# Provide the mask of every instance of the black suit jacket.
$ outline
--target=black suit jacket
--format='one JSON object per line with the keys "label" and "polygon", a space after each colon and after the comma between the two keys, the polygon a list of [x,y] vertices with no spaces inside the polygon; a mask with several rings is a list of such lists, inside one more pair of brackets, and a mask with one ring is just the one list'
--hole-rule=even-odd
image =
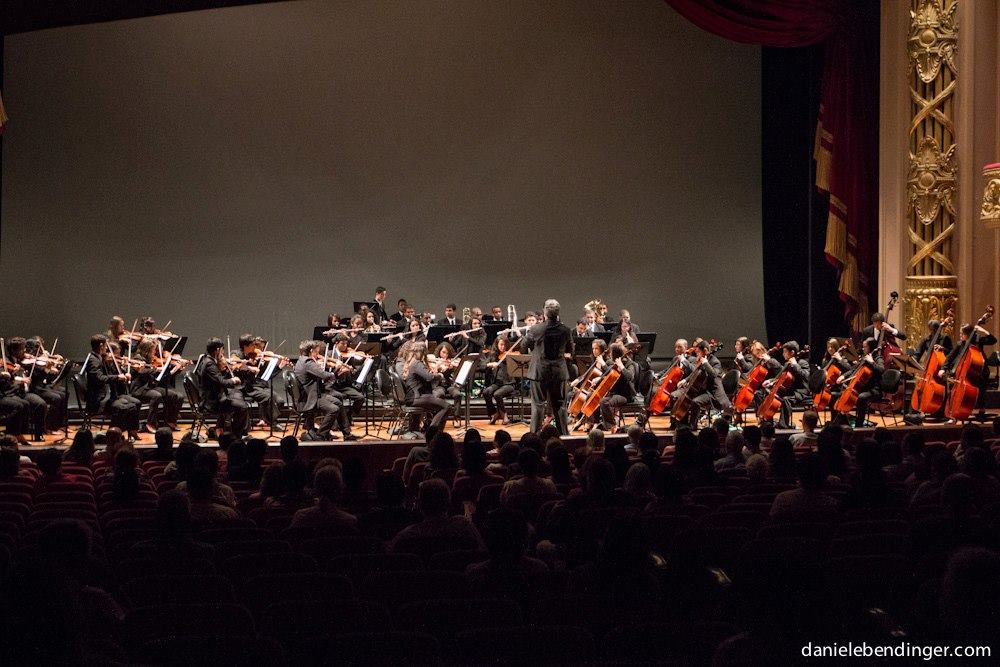
{"label": "black suit jacket", "polygon": [[209,412],[217,411],[220,401],[227,397],[228,392],[231,388],[236,386],[237,380],[229,374],[222,371],[214,357],[205,355],[200,370],[200,378],[202,405]]}
{"label": "black suit jacket", "polygon": [[571,332],[569,328],[557,320],[549,319],[530,328],[525,335],[525,344],[526,350],[531,352],[531,360],[526,378],[542,382],[565,381],[569,378],[564,354],[572,354],[573,349]]}
{"label": "black suit jacket", "polygon": [[120,382],[117,378],[118,373],[116,369],[108,369],[102,360],[94,354],[89,354],[82,373],[86,376],[86,407],[88,412],[93,413],[99,412],[103,403],[107,400],[115,400],[120,394]]}
{"label": "black suit jacket", "polygon": [[326,370],[315,360],[307,356],[300,356],[296,362],[293,372],[301,390],[299,405],[296,407],[301,411],[307,411],[315,408],[319,398],[324,392],[325,382],[336,380],[336,374]]}
{"label": "black suit jacket", "polygon": [[373,301],[373,305],[369,307],[369,310],[375,313],[377,318],[381,322],[389,319],[388,315],[385,310],[383,305],[377,301]]}

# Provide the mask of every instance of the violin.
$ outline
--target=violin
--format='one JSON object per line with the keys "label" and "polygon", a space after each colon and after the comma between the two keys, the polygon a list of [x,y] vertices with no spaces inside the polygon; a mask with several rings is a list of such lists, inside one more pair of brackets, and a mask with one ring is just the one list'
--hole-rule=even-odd
{"label": "violin", "polygon": [[[789,359],[785,363],[782,369],[776,377],[768,393],[758,408],[757,413],[758,421],[768,421],[773,420],[774,416],[780,411],[782,403],[778,396],[779,393],[790,389],[795,379],[793,373],[788,369],[794,359]],[[808,345],[802,348],[795,357],[807,355],[810,349]]]}
{"label": "violin", "polygon": [[840,368],[834,363],[836,361],[835,356],[842,353],[848,349],[848,344],[846,343],[838,348],[827,363],[823,367],[825,378],[823,387],[819,392],[814,395],[813,405],[816,410],[824,410],[829,406],[832,399],[832,388],[836,383],[842,372]]}
{"label": "violin", "polygon": [[[768,370],[762,357],[748,373],[747,377],[733,399],[733,409],[735,413],[741,413],[746,411],[752,403],[755,394],[767,378]],[[766,351],[764,355],[769,356],[776,353],[781,347],[783,343],[777,342],[774,346]]]}
{"label": "violin", "polygon": [[[985,360],[982,352],[979,347],[972,345],[973,337],[977,334],[974,327],[966,340],[955,370],[951,395],[946,412],[947,417],[956,421],[963,421],[968,419],[976,405],[980,391],[978,384],[985,366]],[[974,326],[982,327],[991,318],[994,312],[993,306],[987,306],[986,310]]]}
{"label": "violin", "polygon": [[953,320],[953,311],[949,309],[935,331],[928,348],[927,360],[924,366],[924,374],[917,381],[911,396],[911,408],[915,411],[927,414],[934,414],[940,409],[945,400],[946,388],[945,384],[938,381],[937,376],[938,372],[945,363],[946,357],[938,343],[941,334]]}
{"label": "violin", "polygon": [[461,361],[461,358],[457,357],[455,358],[436,358],[432,360],[428,364],[432,371],[436,373],[444,373],[445,371],[457,368]]}

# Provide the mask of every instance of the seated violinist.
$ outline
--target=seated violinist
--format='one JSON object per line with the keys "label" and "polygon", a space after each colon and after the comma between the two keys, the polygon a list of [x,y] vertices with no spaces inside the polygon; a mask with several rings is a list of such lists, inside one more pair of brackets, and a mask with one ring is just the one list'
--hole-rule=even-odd
{"label": "seated violinist", "polygon": [[0,370],[0,414],[5,416],[6,433],[14,437],[19,442],[23,444],[29,444],[24,434],[29,431],[31,406],[25,398],[27,379],[24,375],[20,366],[4,357],[3,366]]}
{"label": "seated violinist", "polygon": [[172,387],[173,377],[169,368],[161,375],[166,359],[158,354],[158,340],[146,337],[136,346],[133,357],[142,364],[132,369],[131,395],[142,402],[149,404],[149,412],[146,423],[146,430],[151,433],[155,433],[157,427],[167,425],[174,431],[178,430],[177,423],[185,395]]}
{"label": "seated violinist", "polygon": [[[333,440],[332,429],[338,422],[345,441],[356,440],[357,436],[351,435],[351,418],[343,403],[343,395],[333,388],[337,373],[325,369],[327,361],[324,356],[324,343],[314,340],[306,340],[299,344],[299,356],[294,368],[294,376],[301,389],[297,410],[302,413],[318,411],[320,419],[319,426],[311,426],[302,440]],[[350,371],[350,367],[333,360],[339,371],[345,373]]]}
{"label": "seated violinist", "polygon": [[29,419],[33,436],[39,440],[44,436],[49,408],[49,402],[36,390],[39,386],[38,381],[44,379],[45,365],[36,364],[36,355],[28,353],[27,340],[19,336],[10,339],[7,343],[7,352],[10,361],[20,366],[20,374],[23,378],[24,392],[21,397],[27,401],[30,407],[29,412]]}
{"label": "seated violinist", "polygon": [[263,338],[249,334],[242,334],[239,339],[239,350],[233,354],[240,362],[234,371],[236,375],[241,381],[240,391],[246,403],[255,402],[260,407],[261,418],[256,427],[267,427],[276,422],[279,414],[282,403],[280,398],[275,396],[272,402],[272,390],[268,382],[259,379],[261,372],[266,368],[267,362],[263,354],[266,343]]}
{"label": "seated violinist", "polygon": [[[124,319],[118,315],[114,315],[109,322],[109,327],[106,334],[109,340],[122,341],[127,341],[130,336],[130,332],[125,327]],[[133,339],[136,343],[140,339],[141,333],[137,332]]]}
{"label": "seated violinist", "polygon": [[134,439],[138,438],[141,401],[127,393],[127,384],[132,377],[127,366],[123,368],[122,361],[114,358],[112,345],[102,333],[91,337],[91,351],[81,372],[86,378],[85,402],[87,413],[92,414],[107,413],[112,426],[120,429]]}
{"label": "seated violinist", "polygon": [[60,355],[50,355],[45,348],[45,341],[39,336],[34,336],[26,340],[25,349],[28,355],[36,359],[36,364],[28,392],[39,397],[45,402],[47,413],[45,427],[50,433],[56,432],[63,427],[68,401],[66,391],[58,382],[66,360]]}
{"label": "seated violinist", "polygon": [[489,354],[489,360],[486,364],[488,385],[483,391],[482,395],[485,402],[491,426],[499,420],[505,425],[509,423],[504,403],[504,399],[515,394],[516,390],[515,384],[509,375],[506,362],[500,360],[508,348],[508,340],[503,337],[498,337],[495,342],[495,349]]}
{"label": "seated violinist", "polygon": [[231,368],[225,356],[225,346],[219,338],[210,338],[206,346],[206,354],[202,361],[200,369],[200,381],[202,397],[202,409],[217,416],[216,434],[223,432],[226,416],[232,416],[232,426],[231,431],[238,439],[247,433],[249,408],[240,391],[242,382]]}
{"label": "seated violinist", "polygon": [[634,402],[638,403],[635,382],[636,376],[639,370],[637,364],[633,361],[624,344],[617,342],[610,345],[610,364],[618,369],[620,376],[608,393],[600,402],[600,412],[602,424],[598,427],[603,430],[613,432],[617,431],[615,413],[615,409]]}
{"label": "seated violinist", "polygon": [[454,385],[454,374],[460,362],[460,357],[457,357],[454,347],[449,342],[443,342],[437,346],[434,355],[429,355],[428,367],[432,373],[441,373],[442,380],[435,389],[435,395],[453,400],[455,413],[460,409],[463,394],[461,390]]}
{"label": "seated violinist", "polygon": [[349,410],[350,414],[356,416],[360,414],[364,404],[364,396],[354,385],[354,381],[357,376],[357,372],[367,355],[350,348],[348,344],[348,338],[340,334],[335,340],[331,356],[340,363],[335,371],[336,378],[332,385],[341,396],[341,403]]}
{"label": "seated violinist", "polygon": [[[881,378],[885,368],[885,364],[881,354],[876,354],[877,344],[875,337],[865,338],[862,344],[863,355],[851,370],[841,375],[836,382],[842,386],[841,393],[847,388],[861,367],[866,366],[872,370],[871,378],[863,385],[858,384],[854,388],[857,393],[855,427],[865,427],[869,404],[875,400],[881,398]],[[831,421],[843,424],[847,424],[847,415],[837,412],[835,408],[836,403],[831,403]]]}
{"label": "seated violinist", "polygon": [[[427,345],[425,341],[414,342],[407,350],[403,360],[401,377],[405,386],[408,403],[412,406],[435,412],[430,425],[439,428],[443,425],[451,409],[451,403],[435,394],[433,387],[442,380],[442,375],[432,373],[425,364],[425,360],[427,353]],[[410,430],[414,431],[418,430],[420,416],[418,412],[411,417]]]}

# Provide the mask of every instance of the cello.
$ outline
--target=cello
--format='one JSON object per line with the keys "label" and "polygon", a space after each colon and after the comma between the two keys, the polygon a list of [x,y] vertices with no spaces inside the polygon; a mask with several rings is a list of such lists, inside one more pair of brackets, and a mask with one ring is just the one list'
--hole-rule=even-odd
{"label": "cello", "polygon": [[994,312],[993,306],[987,306],[986,310],[976,323],[966,340],[954,373],[952,390],[945,416],[956,421],[963,421],[968,419],[974,409],[980,393],[978,383],[985,366],[985,360],[981,350],[971,342],[976,333],[975,326],[980,327],[990,319]]}
{"label": "cello", "polygon": [[[670,404],[672,392],[676,390],[679,383],[684,378],[684,369],[681,363],[682,355],[678,355],[674,360],[670,367],[664,372],[662,379],[658,388],[652,397],[647,408],[647,415],[662,414]],[[689,355],[694,354],[695,347],[691,347],[684,351],[683,355]]]}
{"label": "cello", "polygon": [[671,417],[677,421],[684,421],[690,412],[694,399],[706,389],[708,376],[704,368],[709,364],[708,357],[721,347],[713,338],[709,343],[709,349],[703,358],[702,363],[698,364],[687,379],[687,384],[682,394],[678,396],[671,409]]}
{"label": "cello", "polygon": [[608,395],[615,384],[621,378],[621,364],[620,359],[607,366],[593,390],[586,398],[581,409],[581,415],[578,422],[574,425],[573,430],[575,430],[585,421],[593,416],[599,409],[601,400]]}
{"label": "cello", "polygon": [[[773,420],[774,415],[781,411],[782,402],[778,397],[778,392],[790,388],[795,379],[788,367],[794,359],[790,359],[786,361],[781,370],[775,378],[769,392],[761,403],[757,410],[758,421],[769,421]],[[811,346],[805,345],[795,356],[808,355]]]}
{"label": "cello", "polygon": [[[813,405],[816,410],[824,410],[828,408],[832,399],[832,388],[842,373],[841,369],[834,363],[835,358],[832,354],[830,360],[824,365],[823,370],[825,379],[823,387],[819,392],[814,395]],[[840,354],[847,350],[849,346],[846,342],[838,348],[834,354]]]}
{"label": "cello", "polygon": [[[746,411],[752,403],[755,394],[767,377],[768,371],[764,363],[762,358],[756,362],[755,366],[750,370],[745,380],[733,399],[733,409],[734,413],[741,413]],[[770,349],[765,352],[765,355],[769,356],[775,353],[780,349],[782,344],[778,342]]]}
{"label": "cello", "polygon": [[600,380],[602,375],[602,371],[596,360],[587,370],[585,373],[572,383],[574,394],[567,409],[568,416],[573,417],[580,415],[589,396]]}
{"label": "cello", "polygon": [[946,356],[938,345],[941,333],[949,326],[953,318],[953,311],[949,309],[944,319],[939,323],[929,344],[927,360],[924,364],[924,373],[922,377],[918,378],[911,397],[911,408],[915,411],[930,414],[936,413],[944,403],[946,390],[945,384],[937,380],[937,374],[945,362]]}
{"label": "cello", "polygon": [[[860,358],[856,370],[855,368],[849,382],[832,408],[839,413],[844,414],[848,413],[856,407],[859,397],[860,389],[866,387],[875,373],[866,355]],[[871,354],[878,354],[878,349]],[[843,380],[844,376],[840,376],[839,380]]]}

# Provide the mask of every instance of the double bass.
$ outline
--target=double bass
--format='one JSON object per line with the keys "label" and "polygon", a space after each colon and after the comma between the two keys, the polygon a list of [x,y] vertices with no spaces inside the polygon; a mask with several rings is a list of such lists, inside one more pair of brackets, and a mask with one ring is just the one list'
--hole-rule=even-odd
{"label": "double bass", "polygon": [[[980,391],[978,384],[985,366],[985,360],[981,350],[976,346],[971,344],[976,332],[974,327],[966,340],[954,373],[951,395],[946,411],[946,416],[956,421],[963,421],[968,419],[976,405]],[[985,313],[980,317],[975,326],[981,326],[991,319],[994,312],[993,306],[987,306]]]}
{"label": "double bass", "polygon": [[911,398],[911,408],[915,411],[927,414],[934,414],[940,409],[945,400],[946,388],[945,384],[939,381],[937,377],[938,371],[942,368],[946,358],[945,353],[939,348],[938,344],[941,334],[950,324],[953,318],[953,310],[948,310],[945,317],[938,325],[929,344],[927,360],[924,364],[924,373],[916,382]]}
{"label": "double bass", "polygon": [[[832,388],[836,383],[842,372],[840,368],[834,363],[835,359],[832,354],[830,360],[823,366],[824,378],[824,384],[822,389],[814,395],[813,406],[815,410],[824,410],[828,408],[832,399]],[[840,354],[848,349],[848,344],[846,343],[838,348],[834,354]]]}
{"label": "double bass", "polygon": [[[768,370],[762,358],[756,362],[754,367],[749,371],[747,377],[743,382],[733,399],[733,407],[734,413],[742,413],[746,411],[752,403],[755,394],[767,377]],[[766,351],[765,355],[769,356],[777,352],[781,347],[781,343],[777,342],[773,347]]]}
{"label": "double bass", "polygon": [[[778,397],[778,393],[791,387],[795,379],[791,372],[788,368],[794,359],[790,359],[786,361],[781,370],[775,378],[769,392],[761,403],[757,410],[758,421],[771,421],[780,411],[782,403]],[[807,344],[797,353],[796,357],[802,355],[808,355],[810,348]]]}
{"label": "double bass", "polygon": [[879,329],[876,343],[881,352],[884,363],[888,364],[894,360],[894,355],[902,354],[902,349],[894,342],[885,339],[885,326],[888,321],[889,314],[895,306],[899,297],[898,292],[892,291],[885,310],[885,318],[883,322],[883,327]]}

